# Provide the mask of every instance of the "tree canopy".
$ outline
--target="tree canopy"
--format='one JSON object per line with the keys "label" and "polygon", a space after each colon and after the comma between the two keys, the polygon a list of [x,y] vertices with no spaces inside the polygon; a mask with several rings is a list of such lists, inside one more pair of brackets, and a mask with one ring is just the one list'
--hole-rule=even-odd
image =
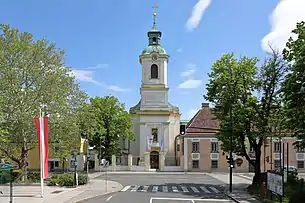
{"label": "tree canopy", "polygon": [[34,40],[32,34],[25,32],[21,32],[6,25],[0,25],[0,32],[0,115],[3,116],[1,124],[2,132],[0,136],[0,152],[18,164],[20,168],[26,167],[28,151],[37,146],[37,142],[33,118],[39,116],[40,109],[44,112],[50,114],[50,144],[57,140],[61,145],[68,146],[74,145],[79,138],[79,131],[76,125],[77,116],[76,112],[84,105],[87,96],[79,87],[71,73],[71,69],[65,68],[64,59],[64,51],[57,48],[54,43],[49,43],[47,39]]}
{"label": "tree canopy", "polygon": [[[212,67],[209,75],[210,79],[207,85],[207,93],[204,98],[215,105],[213,110],[216,117],[220,122],[220,130],[217,135],[222,144],[221,148],[228,153],[231,150],[237,154],[245,157],[255,168],[255,177],[259,177],[260,173],[260,169],[261,147],[266,140],[273,132],[274,126],[270,125],[271,121],[279,120],[279,113],[282,109],[280,97],[280,89],[286,69],[286,66],[280,55],[275,52],[266,59],[265,63],[259,67],[257,58],[242,57],[238,60],[232,53],[223,55],[220,59],[215,62]],[[253,149],[256,157],[256,162],[249,158],[249,146]],[[232,135],[234,145],[230,146],[230,139],[227,139]],[[230,111],[233,113],[230,118]]]}
{"label": "tree canopy", "polygon": [[283,94],[285,110],[285,114],[287,118],[286,128],[291,130],[298,139],[303,140],[299,144],[305,147],[305,56],[305,22],[300,22],[293,31],[294,35],[294,38],[291,37],[288,41],[286,47],[283,52],[284,57],[289,63],[289,68],[288,73],[283,84]]}
{"label": "tree canopy", "polygon": [[[120,142],[123,140],[135,140],[135,134],[133,130],[132,120],[130,115],[125,109],[125,105],[119,102],[117,98],[113,96],[106,96],[104,97],[99,97],[91,98],[89,103],[84,109],[85,114],[83,124],[83,131],[89,133],[90,146],[94,146],[95,149],[102,152],[101,156],[110,159],[110,155],[120,155]],[[102,148],[99,147],[101,143]]]}

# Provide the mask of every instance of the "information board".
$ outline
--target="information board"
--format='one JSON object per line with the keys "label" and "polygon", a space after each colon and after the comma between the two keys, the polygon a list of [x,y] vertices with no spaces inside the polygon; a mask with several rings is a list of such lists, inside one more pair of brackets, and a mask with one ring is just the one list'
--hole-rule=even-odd
{"label": "information board", "polygon": [[267,174],[267,189],[276,194],[280,196],[283,196],[283,176],[279,173],[268,171]]}

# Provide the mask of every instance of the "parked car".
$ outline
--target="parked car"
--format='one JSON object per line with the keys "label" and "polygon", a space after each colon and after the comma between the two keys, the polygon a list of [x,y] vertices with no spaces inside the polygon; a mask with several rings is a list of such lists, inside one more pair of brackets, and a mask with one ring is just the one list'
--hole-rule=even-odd
{"label": "parked car", "polygon": [[[290,166],[286,167],[288,166],[284,166],[284,170],[285,172],[289,171],[287,172],[292,172],[297,173],[297,168],[294,166]],[[287,168],[288,168],[288,169],[287,170]]]}
{"label": "parked car", "polygon": [[293,166],[287,166],[289,167],[285,166],[280,170],[279,168],[274,171],[280,172],[281,171],[288,172],[297,173],[297,168]]}

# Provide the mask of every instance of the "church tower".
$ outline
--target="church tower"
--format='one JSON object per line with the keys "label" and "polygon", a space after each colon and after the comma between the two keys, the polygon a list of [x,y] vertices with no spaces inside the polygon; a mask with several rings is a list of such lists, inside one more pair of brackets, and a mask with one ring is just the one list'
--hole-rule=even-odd
{"label": "church tower", "polygon": [[140,90],[140,100],[136,106],[130,108],[130,112],[133,118],[134,130],[136,134],[136,141],[131,144],[131,151],[133,156],[139,156],[141,160],[148,154],[150,155],[150,167],[158,169],[165,164],[159,158],[160,154],[165,156],[170,156],[174,159],[174,152],[175,148],[174,143],[175,138],[179,133],[180,117],[179,108],[170,104],[168,100],[168,91],[169,91],[167,74],[169,57],[161,44],[162,32],[157,28],[156,21],[156,10],[153,14],[154,19],[152,28],[147,32],[148,42],[148,46],[144,49],[139,57],[139,61],[141,65],[142,79]]}

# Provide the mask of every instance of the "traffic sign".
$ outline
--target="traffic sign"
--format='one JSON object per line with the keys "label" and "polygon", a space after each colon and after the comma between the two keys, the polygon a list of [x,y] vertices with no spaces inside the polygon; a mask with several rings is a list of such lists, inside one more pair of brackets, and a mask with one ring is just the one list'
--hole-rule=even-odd
{"label": "traffic sign", "polygon": [[103,165],[103,168],[105,168],[109,167],[109,161],[105,161]]}

